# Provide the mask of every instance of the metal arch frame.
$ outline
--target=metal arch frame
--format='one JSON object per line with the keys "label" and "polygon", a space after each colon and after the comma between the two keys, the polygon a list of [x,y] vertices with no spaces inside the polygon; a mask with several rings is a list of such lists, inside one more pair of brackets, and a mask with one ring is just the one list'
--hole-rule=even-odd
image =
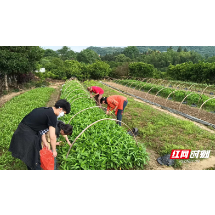
{"label": "metal arch frame", "polygon": [[178,87],[176,86],[180,85],[180,83],[176,81],[174,85],[173,83],[173,88]]}
{"label": "metal arch frame", "polygon": [[197,84],[198,83],[194,83],[187,89],[190,90],[191,90],[192,86]]}
{"label": "metal arch frame", "polygon": [[165,87],[163,88],[157,92],[155,96],[154,97],[153,102],[154,102],[156,97],[158,93],[164,89],[167,89],[169,87]]}
{"label": "metal arch frame", "polygon": [[137,86],[138,87],[141,83],[142,82],[146,79],[148,78],[142,78],[144,79],[140,80],[140,83],[134,88],[135,90]]}
{"label": "metal arch frame", "polygon": [[[172,81],[167,82],[166,87],[169,83],[170,84],[175,81],[170,80]],[[169,87],[169,86],[168,85],[168,87]]]}
{"label": "metal arch frame", "polygon": [[[182,103],[186,98],[192,94],[196,93],[194,92],[192,92],[186,96],[185,97],[182,101],[179,106],[179,109],[177,110],[180,110],[180,108],[182,104]],[[201,97],[199,94],[198,95]],[[198,102],[199,102],[199,101],[198,100]]]}
{"label": "metal arch frame", "polygon": [[[170,93],[166,99],[165,103],[165,107],[168,100],[168,98],[169,98],[171,94],[175,93],[175,92],[179,90],[176,89]],[[182,92],[185,94],[185,92],[183,90]],[[177,85],[176,87],[180,85],[181,84]]]}
{"label": "metal arch frame", "polygon": [[161,78],[162,81],[158,84],[162,86],[161,83],[162,83],[167,80],[162,80]]}
{"label": "metal arch frame", "polygon": [[165,84],[160,86],[164,86],[168,84],[169,82],[169,80],[165,80],[165,78],[160,84],[164,82],[168,82],[167,83],[163,83]]}
{"label": "metal arch frame", "polygon": [[[73,116],[71,116],[73,117],[69,120],[68,125],[74,117],[80,113],[85,111],[86,110],[94,108],[102,108],[106,109],[107,108],[100,106],[102,107],[96,106],[92,106],[94,107],[90,107],[82,110],[77,113]],[[109,113],[113,114],[115,116],[112,112]]]}
{"label": "metal arch frame", "polygon": [[130,84],[131,85],[127,87],[131,87],[134,82],[135,84],[135,81],[139,81],[139,79],[135,80]]}
{"label": "metal arch frame", "polygon": [[138,90],[140,91],[144,86],[144,85],[148,83],[148,81],[152,80],[149,78],[149,80],[147,80],[143,86]]}
{"label": "metal arch frame", "polygon": [[208,88],[214,86],[212,85],[207,85],[209,86],[205,87],[201,94],[201,95],[204,94],[205,90]]}
{"label": "metal arch frame", "polygon": [[132,133],[138,147],[139,147],[137,141],[133,132],[125,123],[119,120],[107,118],[103,119],[101,119],[91,124],[84,129],[75,139],[71,145],[67,154],[67,157],[65,158],[68,158],[69,153],[72,147],[76,141],[88,128],[97,123],[101,121],[108,120],[117,121],[122,123],[127,126]]}
{"label": "metal arch frame", "polygon": [[153,86],[146,94],[145,98],[147,98],[147,96],[148,96],[150,91],[157,86]]}
{"label": "metal arch frame", "polygon": [[[127,77],[125,80],[127,81],[127,80],[131,80],[132,77]],[[126,84],[127,85],[127,84]],[[126,86],[127,87],[127,86]]]}
{"label": "metal arch frame", "polygon": [[211,98],[210,98],[203,103],[200,107],[198,111],[198,116],[199,116],[201,108],[202,108],[204,104],[210,100],[215,99],[215,97]]}

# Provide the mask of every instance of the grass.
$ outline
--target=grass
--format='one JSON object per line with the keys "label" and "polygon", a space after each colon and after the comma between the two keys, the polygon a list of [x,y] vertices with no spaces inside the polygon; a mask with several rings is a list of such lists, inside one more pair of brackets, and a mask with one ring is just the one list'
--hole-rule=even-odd
{"label": "grass", "polygon": [[[127,96],[128,103],[123,114],[122,121],[126,123],[130,128],[137,127],[140,134],[138,138],[140,142],[147,147],[156,151],[159,155],[170,154],[172,149],[180,149],[203,150],[215,150],[215,135],[198,127],[198,126],[193,123],[189,121],[179,119],[155,109],[150,106],[136,101],[132,98]],[[98,82],[92,81],[87,83],[87,86],[94,85],[104,88],[104,96],[117,95],[124,95]],[[211,151],[211,155],[213,154]]]}

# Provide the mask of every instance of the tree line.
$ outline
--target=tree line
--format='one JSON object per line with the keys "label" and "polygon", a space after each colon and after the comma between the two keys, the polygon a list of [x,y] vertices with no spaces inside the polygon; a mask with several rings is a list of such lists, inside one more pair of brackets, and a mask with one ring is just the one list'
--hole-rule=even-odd
{"label": "tree line", "polygon": [[38,46],[4,46],[0,48],[0,75],[1,85],[4,82],[5,89],[8,90],[8,84],[13,80],[18,83],[26,82],[32,79],[35,70],[40,70],[40,68],[45,68],[46,73],[36,73],[42,79],[48,78],[63,79],[67,79],[74,76],[80,80],[93,79],[101,79],[107,76],[118,78],[125,76],[162,78],[176,80],[191,81],[209,83],[214,83],[215,79],[215,56],[209,57],[204,57],[200,54],[194,51],[189,51],[187,47],[184,48],[179,46],[175,51],[173,46],[168,47],[166,51],[153,50],[148,48],[147,51],[140,52],[139,49],[142,47],[130,46],[123,48],[114,47],[115,52],[111,53],[111,47],[107,47],[109,51],[109,54],[99,55],[90,47],[80,52],[75,52],[65,45],[60,49],[56,51],[49,49],[44,49]]}

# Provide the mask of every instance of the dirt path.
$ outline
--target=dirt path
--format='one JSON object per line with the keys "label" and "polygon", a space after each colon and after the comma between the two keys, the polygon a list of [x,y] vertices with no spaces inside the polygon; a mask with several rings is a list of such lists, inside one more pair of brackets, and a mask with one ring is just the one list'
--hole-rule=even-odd
{"label": "dirt path", "polygon": [[31,89],[22,91],[21,92],[17,92],[11,93],[0,98],[0,107],[5,103],[14,97],[22,94],[33,89],[32,87]]}
{"label": "dirt path", "polygon": [[[4,104],[10,100],[14,97],[22,94],[35,88],[31,88],[31,89],[20,91],[22,92],[17,92],[11,93],[0,98],[0,107]],[[58,87],[65,83],[65,81],[64,81],[53,81],[55,82],[50,82],[50,86],[48,86],[55,89],[60,88]]]}
{"label": "dirt path", "polygon": [[[182,170],[204,170],[211,167],[214,167],[215,163],[215,157],[213,156],[210,157],[210,158],[202,160],[203,161],[198,162],[188,163],[182,164]],[[174,170],[174,168],[170,166],[171,167],[165,166],[163,166],[159,164],[158,165],[157,158],[161,157],[159,155],[159,154],[154,151],[150,149],[146,149],[149,154],[150,158],[150,160],[146,168],[148,170]],[[194,122],[188,119],[183,117],[176,114],[170,113],[170,112],[153,105],[152,105],[141,100],[135,98],[131,96],[125,95],[132,98],[135,100],[135,101],[143,103],[152,107],[158,110],[166,113],[182,120],[186,120],[191,122],[193,123],[202,129],[203,129],[211,133],[215,133],[215,131],[212,130],[203,125],[196,122]],[[122,87],[119,86],[122,86],[111,82],[104,82],[112,86],[122,90]],[[128,92],[135,95],[137,95],[133,92]],[[147,98],[147,99],[151,100],[148,98]]]}

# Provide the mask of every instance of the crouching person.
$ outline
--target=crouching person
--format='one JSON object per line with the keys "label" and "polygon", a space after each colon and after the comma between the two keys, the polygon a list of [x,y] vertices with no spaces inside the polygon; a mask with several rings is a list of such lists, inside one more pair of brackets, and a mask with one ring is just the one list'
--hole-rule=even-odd
{"label": "crouching person", "polygon": [[[101,106],[100,101],[104,93],[104,90],[102,88],[95,86],[90,86],[92,87],[88,87],[87,89],[90,93],[90,97],[92,98],[94,97],[98,106]],[[93,92],[95,95],[92,95]]]}
{"label": "crouching person", "polygon": [[[70,147],[71,145],[71,144],[68,138],[68,136],[72,135],[73,130],[73,126],[72,126],[68,124],[64,124],[61,120],[57,121],[56,129],[55,130],[55,134],[57,139],[59,138],[60,134],[64,137],[67,142]],[[42,139],[42,148],[45,147],[49,149],[52,149],[50,142],[50,135],[49,131],[45,130],[43,131],[41,131]],[[58,169],[57,168],[57,160],[55,156],[54,161],[54,170]],[[60,145],[60,142],[56,142],[56,145]],[[57,149],[56,150],[57,152]]]}
{"label": "crouching person", "polygon": [[112,96],[106,97],[102,97],[100,101],[102,105],[103,104],[107,104],[107,110],[106,114],[109,114],[110,109],[111,110],[115,111],[115,115],[117,116],[117,120],[119,120],[120,121],[116,123],[119,124],[121,127],[122,115],[122,114],[128,102],[126,97],[118,95],[114,95]]}

